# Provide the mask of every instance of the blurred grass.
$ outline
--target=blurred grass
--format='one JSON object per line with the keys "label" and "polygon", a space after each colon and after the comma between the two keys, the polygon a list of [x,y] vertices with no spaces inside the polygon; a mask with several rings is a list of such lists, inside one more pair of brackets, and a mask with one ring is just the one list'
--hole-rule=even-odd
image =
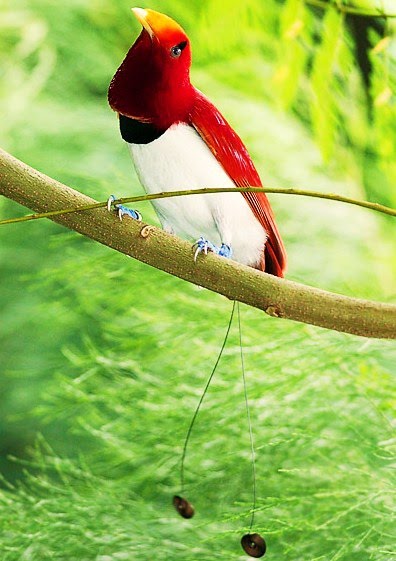
{"label": "blurred grass", "polygon": [[[186,429],[223,337],[231,306],[227,300],[121,256],[46,221],[0,229],[0,328],[2,471],[6,478],[0,497],[1,549],[3,560],[44,559],[107,561],[138,558],[181,559],[243,558],[238,539],[248,528],[251,499],[251,467],[235,325],[227,351],[199,417],[187,457],[187,491],[198,512],[192,522],[177,519],[169,501],[178,488],[178,467]],[[395,344],[361,339],[263,317],[258,311],[243,308],[242,320],[249,393],[257,452],[258,494],[257,530],[267,537],[269,555],[289,560],[390,560],[394,554],[394,476]],[[320,32],[333,24],[298,1],[228,2],[152,2],[151,7],[171,14],[187,28],[194,46],[194,80],[220,107],[248,145],[266,185],[313,188],[394,202],[391,186],[394,170],[394,97],[375,109],[375,121],[369,122],[349,32],[339,28],[334,73],[320,75]],[[126,1],[74,0],[65,5],[49,0],[17,0],[1,5],[0,32],[1,141],[4,148],[44,172],[101,200],[111,193],[124,195],[142,192],[106,101],[107,83],[138,31]],[[280,196],[271,198],[289,253],[289,277],[323,288],[380,300],[391,300],[395,294],[394,224],[387,218],[342,204]],[[394,81],[393,41],[385,53],[373,54],[375,92]],[[312,92],[331,97],[332,127],[327,129],[323,151],[320,104],[313,119]],[[2,216],[26,212],[8,201],[0,201]],[[140,206],[146,220],[157,222],[149,204]]]}

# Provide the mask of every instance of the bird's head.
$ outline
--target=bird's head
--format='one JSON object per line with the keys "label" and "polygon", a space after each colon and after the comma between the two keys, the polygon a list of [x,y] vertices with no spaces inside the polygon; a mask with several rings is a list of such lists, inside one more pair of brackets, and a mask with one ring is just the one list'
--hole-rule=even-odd
{"label": "bird's head", "polygon": [[146,122],[150,122],[161,128],[166,128],[172,124],[185,118],[191,105],[193,89],[190,82],[189,74],[191,63],[191,49],[189,39],[182,27],[168,16],[149,9],[133,8],[132,11],[143,27],[139,36],[128,52],[124,60],[111,81],[108,96],[110,106],[120,114]]}

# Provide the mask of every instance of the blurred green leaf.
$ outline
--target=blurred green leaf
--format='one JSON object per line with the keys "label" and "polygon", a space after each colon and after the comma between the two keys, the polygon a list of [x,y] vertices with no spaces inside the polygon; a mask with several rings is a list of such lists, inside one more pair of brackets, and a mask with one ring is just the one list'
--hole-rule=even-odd
{"label": "blurred green leaf", "polygon": [[312,86],[313,96],[311,104],[311,112],[314,131],[318,140],[321,150],[325,159],[329,159],[332,154],[335,138],[335,131],[337,126],[335,105],[333,99],[333,91],[335,84],[334,68],[337,62],[339,48],[341,43],[341,39],[343,24],[343,15],[335,9],[329,9],[323,20],[321,44],[317,47],[313,64],[312,77]]}

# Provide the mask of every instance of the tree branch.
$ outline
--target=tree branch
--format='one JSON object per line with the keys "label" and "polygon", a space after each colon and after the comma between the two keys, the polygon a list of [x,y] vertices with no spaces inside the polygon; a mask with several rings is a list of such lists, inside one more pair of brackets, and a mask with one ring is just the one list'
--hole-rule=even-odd
{"label": "tree branch", "polygon": [[[116,250],[178,277],[224,295],[233,300],[237,300],[258,308],[272,316],[285,318],[343,332],[369,337],[396,339],[396,305],[373,302],[343,296],[275,277],[214,255],[202,256],[194,263],[192,245],[155,227],[131,220],[120,222],[112,213],[100,208],[54,216],[54,221]],[[97,202],[92,199],[64,185],[28,166],[0,149],[0,193],[38,213],[72,207],[77,209]]]}

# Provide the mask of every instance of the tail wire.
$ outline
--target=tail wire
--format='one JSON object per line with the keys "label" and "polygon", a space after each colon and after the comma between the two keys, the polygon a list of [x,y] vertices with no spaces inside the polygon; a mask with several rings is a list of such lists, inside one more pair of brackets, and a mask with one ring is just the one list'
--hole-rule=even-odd
{"label": "tail wire", "polygon": [[239,336],[240,355],[242,376],[244,393],[245,404],[248,426],[250,444],[251,454],[252,476],[252,494],[253,496],[251,512],[250,528],[249,533],[251,532],[254,522],[256,503],[256,473],[255,450],[251,419],[249,402],[247,390],[247,385],[245,371],[242,337],[240,309],[239,302],[237,302],[237,313]]}
{"label": "tail wire", "polygon": [[185,483],[184,471],[186,454],[189,441],[193,427],[206,394],[220,361],[227,342],[231,327],[235,311],[236,303],[234,300],[232,309],[225,336],[219,353],[216,361],[209,377],[207,381],[203,392],[201,396],[192,418],[189,426],[184,444],[181,461],[180,479],[181,487],[181,492],[184,493]]}
{"label": "tail wire", "polygon": [[253,497],[251,510],[250,531],[251,532],[254,522],[256,506],[256,475],[255,452],[254,442],[251,419],[245,370],[241,324],[241,318],[239,302],[234,301],[230,317],[222,345],[214,365],[198,403],[188,429],[185,440],[181,460],[180,479],[181,491],[183,495],[185,488],[185,462],[187,450],[192,431],[204,399],[211,383],[220,361],[227,343],[236,309],[237,315],[239,337],[240,357],[243,385],[245,405],[248,427],[251,454],[252,476],[252,491]]}

